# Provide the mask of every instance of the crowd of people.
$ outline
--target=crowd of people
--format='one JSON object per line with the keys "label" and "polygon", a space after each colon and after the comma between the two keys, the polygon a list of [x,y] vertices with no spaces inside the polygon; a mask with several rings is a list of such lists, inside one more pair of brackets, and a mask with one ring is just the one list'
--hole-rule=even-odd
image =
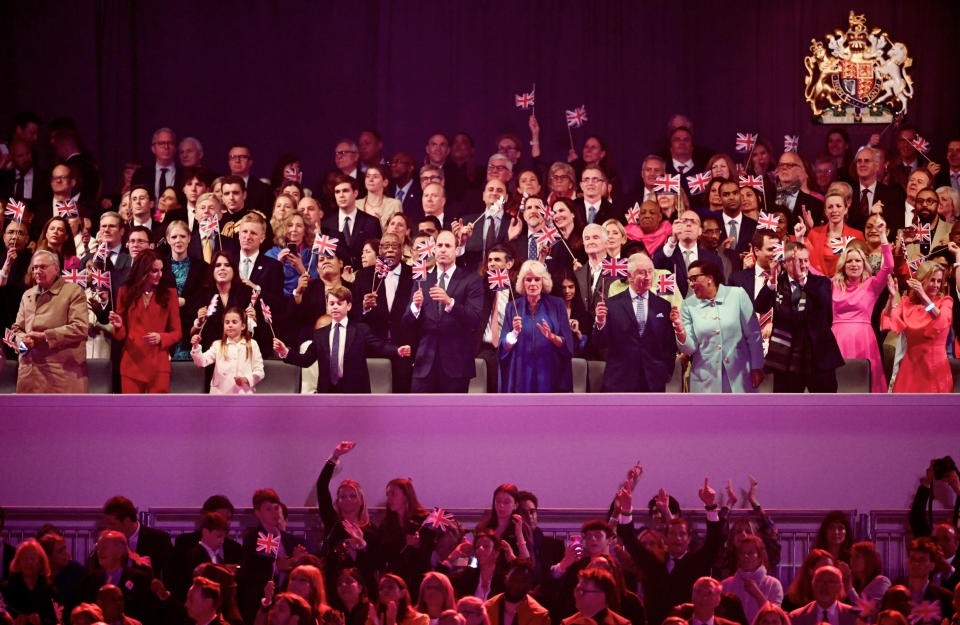
{"label": "crowd of people", "polygon": [[781,544],[776,523],[758,501],[758,481],[750,475],[744,507],[730,481],[719,496],[706,478],[697,495],[707,517],[702,541],[675,498],[660,487],[644,508],[635,511],[634,494],[644,470],[639,463],[630,468],[623,483],[615,487],[607,514],[584,522],[580,531],[561,539],[546,534],[538,523],[538,496],[509,483],[496,486],[489,509],[471,530],[442,508],[422,507],[411,478],[395,478],[386,485],[384,510],[374,519],[362,486],[348,477],[331,490],[333,476],[356,443],[344,441],[336,446],[317,477],[317,502],[323,537],[315,545],[287,531],[288,510],[274,489],[256,489],[251,500],[257,525],[244,531],[240,543],[231,537],[234,506],[225,495],[208,497],[195,530],[175,536],[140,523],[137,509],[129,499],[115,495],[104,504],[102,530],[85,562],[73,561],[62,531],[50,523],[15,547],[4,543],[0,582],[0,622],[13,624],[236,625],[907,625],[953,625],[960,607],[957,510],[947,522],[934,525],[927,506],[935,481],[942,481],[960,497],[960,477],[950,457],[932,460],[916,492],[909,519],[912,538],[907,544],[906,577],[892,580],[886,576],[877,545],[856,539],[848,514],[836,510],[826,515],[800,566],[788,577],[780,568]]}
{"label": "crowd of people", "polygon": [[823,149],[812,161],[787,145],[779,155],[764,137],[750,136],[742,154],[718,153],[694,143],[693,122],[679,114],[669,118],[664,150],[645,157],[635,190],[617,172],[608,143],[596,135],[555,163],[540,153],[540,126],[531,114],[529,141],[507,133],[497,138],[485,166],[474,159],[476,147],[469,133],[431,135],[422,157],[399,150],[387,159],[379,133],[369,129],[334,146],[334,167],[309,189],[297,154],[281,155],[268,178],[257,178],[252,149],[241,142],[230,146],[222,176],[206,160],[201,142],[163,127],[151,135],[152,163],[128,162],[114,190],[104,190],[101,173],[71,118],[54,119],[40,142],[41,119],[22,112],[0,154],[0,200],[5,204],[0,273],[5,366],[18,368],[17,392],[82,393],[88,389],[87,358],[110,358],[115,393],[168,392],[172,360],[192,361],[206,370],[209,393],[250,394],[264,375],[263,360],[280,358],[305,367],[318,362],[316,392],[370,392],[366,357],[390,358],[393,392],[466,392],[480,358],[485,362],[487,392],[572,392],[572,358],[605,361],[602,391],[663,392],[680,358],[685,388],[692,392],[755,392],[770,374],[775,392],[836,392],[838,368],[848,359],[868,359],[872,392],[953,392],[950,358],[957,355],[960,252],[960,140],[948,141],[945,166],[930,158],[915,128],[903,124],[857,148],[841,127],[827,130]]}

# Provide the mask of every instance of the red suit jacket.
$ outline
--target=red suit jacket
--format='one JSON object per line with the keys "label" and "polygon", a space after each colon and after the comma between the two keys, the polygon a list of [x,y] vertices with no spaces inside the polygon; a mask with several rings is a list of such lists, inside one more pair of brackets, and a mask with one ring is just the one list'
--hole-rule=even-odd
{"label": "red suit jacket", "polygon": [[[135,380],[147,382],[153,380],[157,372],[169,372],[171,368],[168,350],[181,339],[182,334],[179,313],[177,289],[171,288],[167,307],[161,307],[154,298],[148,307],[144,307],[142,298],[126,310],[117,310],[124,322],[122,327],[114,331],[115,339],[124,342],[120,367],[121,374]],[[161,335],[160,345],[147,344],[143,339],[144,335],[155,331]],[[118,302],[124,301],[126,288],[122,287],[118,294]]]}

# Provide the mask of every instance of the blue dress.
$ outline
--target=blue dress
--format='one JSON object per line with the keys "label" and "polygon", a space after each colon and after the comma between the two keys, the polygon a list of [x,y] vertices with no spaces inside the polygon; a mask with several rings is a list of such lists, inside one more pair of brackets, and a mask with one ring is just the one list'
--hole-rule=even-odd
{"label": "blue dress", "polygon": [[[509,393],[563,392],[573,392],[571,357],[572,359],[573,339],[567,315],[565,302],[561,298],[543,294],[534,315],[525,296],[518,296],[506,306],[503,331],[500,340],[500,392]],[[522,329],[515,344],[507,351],[508,339],[518,307],[522,323]],[[552,332],[563,339],[562,345],[557,347],[546,338],[536,326],[545,319]]]}
{"label": "blue dress", "polygon": [[[175,280],[178,297],[184,297],[183,293],[185,284],[189,273],[190,265],[190,259],[189,256],[183,260],[179,261],[171,259],[170,264],[170,268]],[[175,345],[171,353],[171,360],[182,361],[191,360],[189,337],[187,336]]]}
{"label": "blue dress", "polygon": [[[300,274],[290,263],[283,262],[284,284],[283,291],[285,296],[291,297],[295,289],[299,280]],[[317,261],[313,256],[312,251],[310,247],[304,247],[300,252],[300,256],[304,266],[308,269],[311,280],[319,278],[318,267]],[[279,254],[285,247],[279,246],[275,246],[266,252],[266,256],[274,259],[278,259]]]}

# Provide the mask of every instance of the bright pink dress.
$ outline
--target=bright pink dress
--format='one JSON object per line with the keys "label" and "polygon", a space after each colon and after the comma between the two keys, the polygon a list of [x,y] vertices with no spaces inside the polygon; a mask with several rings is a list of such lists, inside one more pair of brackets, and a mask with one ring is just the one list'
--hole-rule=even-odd
{"label": "bright pink dress", "polygon": [[946,340],[952,321],[953,299],[947,295],[934,302],[940,311],[940,316],[935,319],[926,311],[924,305],[913,303],[906,295],[888,315],[885,310],[882,316],[882,327],[905,335],[907,343],[906,351],[897,374],[893,391],[897,393],[951,393],[953,389],[952,375],[946,351]]}
{"label": "bright pink dress", "polygon": [[833,290],[833,324],[832,329],[843,357],[854,359],[869,359],[871,367],[871,391],[875,393],[884,393],[888,389],[882,361],[871,321],[872,313],[877,300],[886,287],[887,277],[893,272],[894,262],[891,246],[887,244],[882,247],[883,262],[880,271],[863,282],[856,289],[848,290],[834,283]]}

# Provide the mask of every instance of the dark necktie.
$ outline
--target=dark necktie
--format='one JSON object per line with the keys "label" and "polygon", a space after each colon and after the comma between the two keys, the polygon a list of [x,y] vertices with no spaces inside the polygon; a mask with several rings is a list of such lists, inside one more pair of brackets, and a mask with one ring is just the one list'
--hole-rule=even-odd
{"label": "dark necktie", "polygon": [[829,623],[828,611],[825,608],[822,613],[822,617],[821,622],[824,623]]}
{"label": "dark necktie", "polygon": [[340,323],[335,323],[330,356],[330,378],[332,385],[336,385],[339,381],[340,377],[339,368],[340,325]]}
{"label": "dark necktie", "polygon": [[15,170],[16,179],[14,191],[14,198],[17,200],[24,200],[24,175],[19,170]]}
{"label": "dark necktie", "polygon": [[538,248],[535,236],[529,236],[528,239],[528,260],[537,260],[539,256],[538,253]]}
{"label": "dark necktie", "polygon": [[351,236],[350,221],[350,217],[344,217],[344,225],[343,232],[346,244],[349,245]]}
{"label": "dark necktie", "polygon": [[869,190],[865,188],[864,188],[861,193],[859,209],[863,216],[868,216],[870,211]]}
{"label": "dark necktie", "polygon": [[[438,283],[439,288],[445,291],[446,289],[447,280],[445,272],[441,272],[440,277]],[[438,313],[442,313],[444,307],[442,302],[438,302]]]}
{"label": "dark necktie", "polygon": [[677,167],[678,174],[682,175],[685,171],[686,170],[686,166],[682,164]]}
{"label": "dark necktie", "polygon": [[161,174],[156,197],[159,198],[160,194],[169,186],[172,186],[168,182],[167,173],[168,175],[168,168],[161,168]]}
{"label": "dark necktie", "polygon": [[487,224],[486,228],[487,230],[484,248],[484,258],[491,247],[496,244],[497,240],[496,223],[495,219],[487,216]]}

